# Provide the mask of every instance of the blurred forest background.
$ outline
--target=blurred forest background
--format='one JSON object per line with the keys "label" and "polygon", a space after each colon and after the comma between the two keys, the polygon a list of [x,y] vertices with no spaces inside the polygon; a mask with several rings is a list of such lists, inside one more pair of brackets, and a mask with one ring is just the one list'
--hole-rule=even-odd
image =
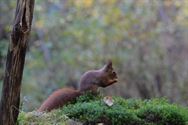
{"label": "blurred forest background", "polygon": [[[119,76],[119,82],[116,84],[105,89],[101,89],[105,94],[112,95],[119,95],[128,98],[142,98],[167,97],[170,101],[185,105],[188,105],[188,15],[188,0],[44,0],[36,0],[34,14],[32,29],[26,60],[23,78],[22,93],[22,102],[24,110],[29,111],[38,108],[42,101],[54,90],[66,86],[70,86],[77,88],[79,78],[87,70],[95,68],[100,68],[110,58],[113,62],[116,70]],[[16,0],[0,0],[0,82],[2,87],[4,69],[7,50],[14,17],[14,13],[16,5]]]}

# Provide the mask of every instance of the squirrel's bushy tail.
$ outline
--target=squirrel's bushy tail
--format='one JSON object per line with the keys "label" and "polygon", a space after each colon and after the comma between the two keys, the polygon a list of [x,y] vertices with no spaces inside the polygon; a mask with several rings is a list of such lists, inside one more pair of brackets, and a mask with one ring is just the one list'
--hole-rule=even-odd
{"label": "squirrel's bushy tail", "polygon": [[62,88],[64,89],[60,89],[51,94],[43,103],[39,109],[37,111],[41,112],[46,111],[50,111],[54,109],[60,108],[61,107],[69,102],[74,100],[82,94],[77,90],[75,90],[71,88]]}

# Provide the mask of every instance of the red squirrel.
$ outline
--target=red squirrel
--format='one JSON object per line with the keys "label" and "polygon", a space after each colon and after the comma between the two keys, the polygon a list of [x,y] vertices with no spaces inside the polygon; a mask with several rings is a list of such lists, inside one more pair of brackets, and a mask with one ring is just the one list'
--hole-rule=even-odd
{"label": "red squirrel", "polygon": [[110,60],[107,64],[100,69],[96,70],[91,70],[83,74],[80,80],[79,85],[80,85],[78,90],[75,90],[71,88],[64,88],[57,90],[50,95],[43,103],[39,109],[36,111],[44,112],[42,111],[47,111],[47,112],[52,110],[55,109],[62,107],[69,102],[74,100],[79,96],[83,94],[84,92],[89,91],[96,93],[99,86],[100,87],[106,87],[113,84],[113,83],[117,82],[117,75],[112,66],[112,62]]}

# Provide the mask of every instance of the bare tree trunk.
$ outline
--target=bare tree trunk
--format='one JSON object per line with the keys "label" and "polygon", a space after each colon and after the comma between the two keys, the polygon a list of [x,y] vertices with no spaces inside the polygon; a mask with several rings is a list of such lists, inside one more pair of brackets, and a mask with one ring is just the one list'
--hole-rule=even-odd
{"label": "bare tree trunk", "polygon": [[15,15],[14,23],[9,46],[7,56],[5,74],[3,86],[2,91],[2,95],[0,105],[0,125],[12,125],[16,124],[17,118],[19,113],[20,95],[21,83],[24,65],[25,60],[25,56],[28,43],[28,37],[31,29],[32,17],[33,19],[34,0],[17,0],[17,5]]}

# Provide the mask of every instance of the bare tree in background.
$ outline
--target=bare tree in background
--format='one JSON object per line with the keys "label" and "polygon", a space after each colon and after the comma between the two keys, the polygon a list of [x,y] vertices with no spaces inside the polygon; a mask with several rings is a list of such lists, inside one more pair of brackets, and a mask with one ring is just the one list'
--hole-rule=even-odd
{"label": "bare tree in background", "polygon": [[28,43],[28,38],[31,28],[32,21],[33,15],[34,4],[34,0],[17,0],[17,5],[15,15],[14,23],[8,50],[6,64],[5,74],[3,86],[2,91],[2,95],[0,105],[0,125],[12,125],[16,124],[17,118],[19,113],[20,95],[21,83],[24,65],[25,60],[25,56]]}

